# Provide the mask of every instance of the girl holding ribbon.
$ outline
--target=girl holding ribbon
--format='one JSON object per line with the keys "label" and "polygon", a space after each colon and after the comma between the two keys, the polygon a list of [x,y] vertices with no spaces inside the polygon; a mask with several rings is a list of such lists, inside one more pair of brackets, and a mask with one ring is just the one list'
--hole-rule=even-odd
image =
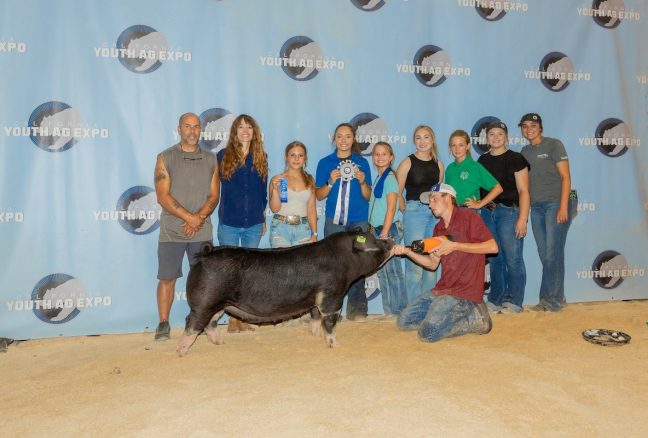
{"label": "girl holding ribbon", "polygon": [[[366,159],[361,156],[359,148],[355,140],[355,129],[348,123],[342,123],[336,127],[334,134],[335,151],[319,161],[316,172],[315,193],[317,200],[326,200],[325,211],[324,237],[342,231],[350,231],[358,227],[365,231],[368,227],[368,201],[371,195],[371,176],[369,164]],[[362,321],[366,319],[368,305],[364,285],[364,277],[349,286],[346,315],[349,320]]]}

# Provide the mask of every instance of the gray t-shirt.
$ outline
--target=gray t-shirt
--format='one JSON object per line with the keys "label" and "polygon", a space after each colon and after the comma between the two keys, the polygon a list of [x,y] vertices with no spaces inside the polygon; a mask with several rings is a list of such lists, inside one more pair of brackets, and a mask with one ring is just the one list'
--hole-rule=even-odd
{"label": "gray t-shirt", "polygon": [[559,140],[553,138],[545,137],[538,145],[527,145],[522,148],[521,153],[530,165],[529,178],[529,189],[531,202],[554,201],[560,201],[562,179],[556,167],[556,163],[563,161],[567,161],[568,157],[563,143]]}
{"label": "gray t-shirt", "polygon": [[[191,153],[182,151],[181,146],[177,144],[160,153],[171,180],[170,194],[188,211],[195,213],[202,207],[210,193],[210,187],[211,181],[217,161],[215,155],[199,148],[196,152]],[[160,218],[160,227],[159,242],[194,242],[211,241],[213,237],[212,230],[211,217],[207,218],[202,228],[190,239],[183,234],[182,220],[163,209]]]}

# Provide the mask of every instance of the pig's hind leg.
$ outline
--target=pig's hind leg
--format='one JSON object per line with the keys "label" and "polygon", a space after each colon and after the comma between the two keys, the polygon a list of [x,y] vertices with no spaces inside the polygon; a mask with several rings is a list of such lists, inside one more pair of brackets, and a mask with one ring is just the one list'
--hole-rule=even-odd
{"label": "pig's hind leg", "polygon": [[223,314],[225,310],[220,310],[214,314],[205,328],[205,332],[208,338],[213,344],[220,345],[224,343],[222,339],[219,335],[217,329],[217,325],[218,321]]}

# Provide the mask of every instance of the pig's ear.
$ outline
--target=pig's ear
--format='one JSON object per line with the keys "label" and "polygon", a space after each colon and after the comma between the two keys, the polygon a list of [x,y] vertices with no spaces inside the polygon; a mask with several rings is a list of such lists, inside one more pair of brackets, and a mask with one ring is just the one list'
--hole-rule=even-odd
{"label": "pig's ear", "polygon": [[353,252],[362,252],[366,251],[367,246],[366,243],[367,239],[364,235],[360,234],[359,234],[354,237],[352,248]]}
{"label": "pig's ear", "polygon": [[380,248],[376,246],[376,240],[374,236],[370,230],[366,232],[355,236],[353,241],[352,252],[356,253],[359,252],[373,252],[380,251]]}
{"label": "pig's ear", "polygon": [[198,255],[209,255],[212,251],[213,249],[213,245],[209,242],[204,242],[201,246],[201,247],[200,251]]}

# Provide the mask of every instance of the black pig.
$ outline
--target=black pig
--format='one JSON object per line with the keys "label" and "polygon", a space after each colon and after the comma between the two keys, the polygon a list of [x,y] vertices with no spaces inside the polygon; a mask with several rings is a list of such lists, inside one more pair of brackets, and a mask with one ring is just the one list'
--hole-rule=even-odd
{"label": "black pig", "polygon": [[337,233],[315,243],[280,249],[254,249],[234,247],[209,247],[199,256],[189,272],[187,282],[187,300],[190,308],[183,337],[178,343],[177,352],[181,357],[186,354],[198,335],[204,330],[210,341],[216,344],[223,344],[217,332],[217,321],[225,312],[250,323],[276,322],[292,318],[312,310],[311,332],[319,336],[323,325],[327,345],[333,348],[337,344],[334,331],[347,289],[355,281],[374,272],[391,256],[392,240],[376,239],[372,232],[349,231]]}

